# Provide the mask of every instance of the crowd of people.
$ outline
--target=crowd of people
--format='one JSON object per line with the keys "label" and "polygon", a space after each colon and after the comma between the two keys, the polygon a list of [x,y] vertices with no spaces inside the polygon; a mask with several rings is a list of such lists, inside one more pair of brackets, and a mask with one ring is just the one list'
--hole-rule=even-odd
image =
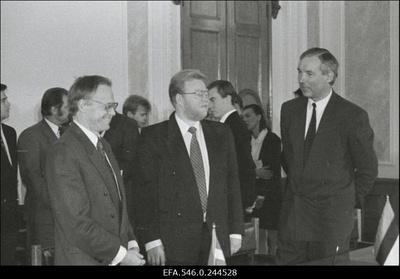
{"label": "crowd of people", "polygon": [[[354,208],[362,206],[363,198],[371,188],[377,176],[377,159],[373,146],[374,135],[365,110],[339,96],[332,88],[337,76],[339,63],[327,49],[311,48],[300,56],[298,67],[299,89],[295,91],[296,98],[283,103],[281,111],[281,138],[272,130],[257,92],[247,89],[237,92],[231,82],[219,79],[206,85],[206,77],[199,70],[185,69],[171,77],[168,92],[174,111],[166,121],[149,125],[150,103],[140,95],[130,95],[124,102],[121,114],[117,112],[111,81],[105,77],[92,75],[78,77],[69,89],[51,88],[44,93],[41,104],[42,120],[25,130],[17,137],[16,130],[2,122],[9,117],[10,104],[6,96],[7,86],[1,83],[1,265],[15,265],[18,208],[17,177],[18,165],[22,182],[26,189],[24,218],[27,226],[27,256],[32,245],[38,245],[52,256],[56,265],[207,265],[213,225],[227,263],[241,249],[244,232],[244,223],[255,217],[260,219],[260,237],[266,240],[263,249],[275,258],[277,265],[318,264],[343,264],[348,262],[350,237],[354,223]],[[281,167],[288,177],[282,181]]]}

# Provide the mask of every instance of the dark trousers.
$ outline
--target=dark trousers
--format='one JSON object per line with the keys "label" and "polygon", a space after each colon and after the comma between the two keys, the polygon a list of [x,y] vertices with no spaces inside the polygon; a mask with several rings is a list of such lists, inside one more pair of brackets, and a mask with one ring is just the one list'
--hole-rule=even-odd
{"label": "dark trousers", "polygon": [[43,224],[28,222],[27,225],[27,259],[29,263],[31,261],[31,257],[32,245],[40,245],[43,252],[46,250],[54,254],[54,249],[55,245],[54,240],[54,224]]}
{"label": "dark trousers", "polygon": [[194,265],[205,266],[208,264],[208,260],[211,244],[211,236],[207,226],[205,222],[202,228],[201,243],[201,247],[199,255],[199,259],[197,263],[189,262],[180,262],[168,261],[168,255],[166,255],[167,259],[166,265],[170,266],[189,265]]}
{"label": "dark trousers", "polygon": [[350,237],[343,240],[333,242],[301,241],[293,240],[279,236],[278,241],[278,248],[276,258],[275,260],[277,265],[349,265],[349,251]]}
{"label": "dark trousers", "polygon": [[16,249],[18,242],[18,224],[17,220],[18,216],[18,212],[16,208],[16,205],[8,207],[7,205],[2,204],[1,209],[1,265],[17,265],[15,258]]}

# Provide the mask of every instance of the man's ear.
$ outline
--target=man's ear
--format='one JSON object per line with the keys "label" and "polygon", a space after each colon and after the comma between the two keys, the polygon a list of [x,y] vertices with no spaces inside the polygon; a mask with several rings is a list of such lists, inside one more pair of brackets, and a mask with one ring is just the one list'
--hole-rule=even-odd
{"label": "man's ear", "polygon": [[83,99],[81,99],[80,101],[79,99],[77,106],[78,104],[78,110],[82,112],[82,113],[86,113],[88,106],[88,101]]}
{"label": "man's ear", "polygon": [[128,117],[133,118],[134,116],[134,114],[130,111],[128,111],[127,114]]}
{"label": "man's ear", "polygon": [[327,82],[329,83],[333,81],[334,79],[334,72],[333,71],[329,71],[327,75]]}
{"label": "man's ear", "polygon": [[59,109],[53,106],[52,105],[51,110],[52,115],[57,115],[58,113],[58,111]]}
{"label": "man's ear", "polygon": [[175,97],[176,104],[180,104],[178,105],[183,106],[184,102],[182,94],[177,94]]}

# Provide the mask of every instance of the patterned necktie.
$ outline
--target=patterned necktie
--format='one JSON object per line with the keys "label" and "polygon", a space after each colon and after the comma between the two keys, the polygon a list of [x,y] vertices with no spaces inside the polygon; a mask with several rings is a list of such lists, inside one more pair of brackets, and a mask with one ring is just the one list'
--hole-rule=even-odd
{"label": "patterned necktie", "polygon": [[61,126],[59,126],[58,129],[59,137],[61,137],[64,132],[64,128]]}
{"label": "patterned necktie", "polygon": [[314,138],[316,133],[316,104],[314,103],[312,104],[313,108],[313,111],[312,116],[308,130],[306,136],[304,143],[303,163],[303,167],[304,166],[307,160],[312,144]]}
{"label": "patterned necktie", "polygon": [[202,206],[203,213],[205,213],[207,209],[207,193],[205,175],[204,167],[200,147],[196,135],[196,127],[190,127],[188,131],[192,134],[192,137],[190,147],[190,158],[192,166],[194,171],[199,192]]}
{"label": "patterned necktie", "polygon": [[112,167],[109,162],[105,151],[102,142],[102,138],[99,137],[98,140],[97,144],[97,148],[99,152],[111,173],[113,178],[118,192],[119,199],[121,202],[122,198],[117,180],[115,173]]}

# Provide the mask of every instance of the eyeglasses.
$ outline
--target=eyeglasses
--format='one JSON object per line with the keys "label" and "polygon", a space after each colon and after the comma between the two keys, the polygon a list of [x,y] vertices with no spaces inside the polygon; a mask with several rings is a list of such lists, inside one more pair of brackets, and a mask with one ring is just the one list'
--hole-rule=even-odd
{"label": "eyeglasses", "polygon": [[194,94],[197,99],[207,98],[209,97],[209,93],[208,90],[199,90],[194,92],[189,92],[185,93],[187,92],[179,93],[180,94]]}
{"label": "eyeglasses", "polygon": [[95,102],[104,106],[104,107],[107,112],[108,112],[112,107],[115,111],[118,105],[118,102],[112,102],[105,104],[95,100],[89,100]]}

